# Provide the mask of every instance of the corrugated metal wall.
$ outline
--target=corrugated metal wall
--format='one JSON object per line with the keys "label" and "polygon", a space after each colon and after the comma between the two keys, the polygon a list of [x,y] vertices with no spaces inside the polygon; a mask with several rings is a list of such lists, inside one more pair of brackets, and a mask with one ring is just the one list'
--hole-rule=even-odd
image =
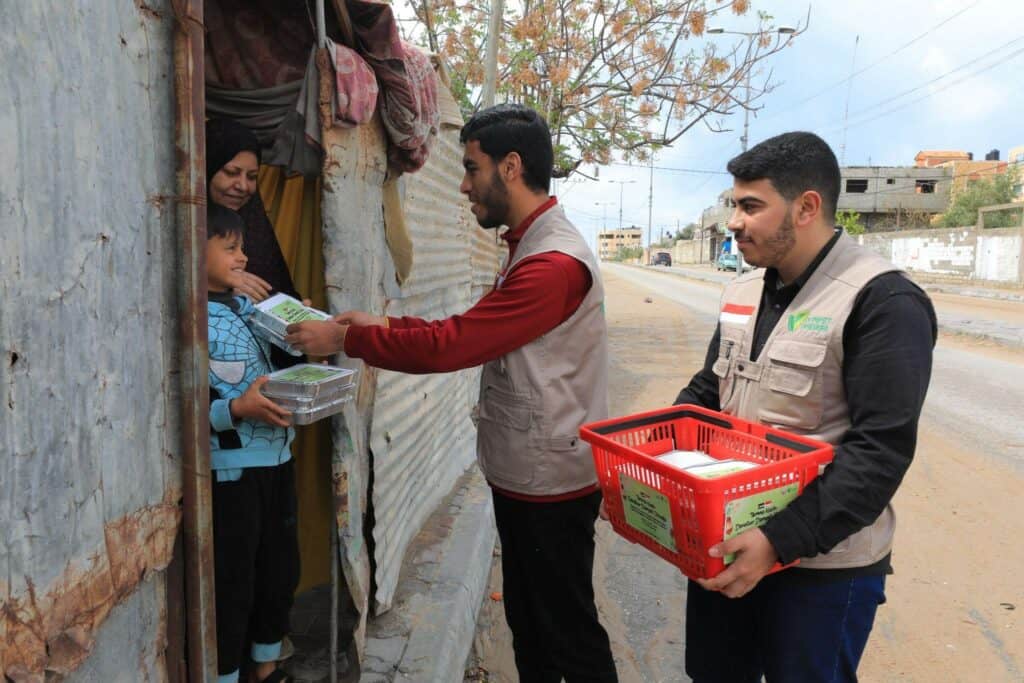
{"label": "corrugated metal wall", "polygon": [[[164,568],[169,561],[179,517],[178,414],[173,372],[176,338],[173,107],[170,3],[162,0],[79,3],[39,0],[3,3],[4,38],[0,39],[0,157],[8,163],[0,178],[0,374],[0,673],[16,681],[52,680],[83,665],[70,679],[86,680],[85,670],[106,673],[104,680],[162,679],[167,605]],[[118,643],[118,647],[97,647],[97,642]]]}
{"label": "corrugated metal wall", "polygon": [[[374,470],[373,493],[377,573],[376,607],[379,612],[390,607],[405,550],[431,512],[475,458],[475,428],[469,417],[479,380],[479,369],[454,373],[426,375],[409,375],[387,372],[380,373],[370,441]],[[474,249],[476,233],[482,233],[458,189],[462,174],[462,152],[457,130],[442,129],[432,148],[428,163],[419,172],[402,176],[405,215],[414,246],[414,267],[411,277],[388,303],[389,315],[411,315],[433,320],[464,312],[473,304]],[[481,263],[487,259],[483,250],[477,256]]]}
{"label": "corrugated metal wall", "polygon": [[[499,261],[493,235],[479,229],[458,189],[462,171],[458,130],[442,129],[424,169],[402,177],[401,188],[406,219],[414,246],[414,267],[410,278],[399,288],[385,244],[380,185],[386,165],[382,140],[376,125],[350,131],[331,131],[328,138],[332,162],[324,195],[325,257],[332,310],[357,309],[435,319],[465,311],[492,283]],[[343,540],[348,526],[348,545],[351,550],[366,507],[354,504],[360,478],[368,476],[372,456],[373,535],[376,591],[372,601],[376,612],[390,608],[402,560],[408,544],[460,474],[475,460],[475,430],[469,416],[477,395],[478,369],[449,374],[415,376],[372,370],[365,373],[357,421],[347,426],[366,439],[368,453],[356,452],[359,462],[349,462],[340,474],[349,488],[349,513],[340,520]],[[350,563],[357,573],[365,559],[350,551]],[[350,437],[340,426],[336,438]]]}

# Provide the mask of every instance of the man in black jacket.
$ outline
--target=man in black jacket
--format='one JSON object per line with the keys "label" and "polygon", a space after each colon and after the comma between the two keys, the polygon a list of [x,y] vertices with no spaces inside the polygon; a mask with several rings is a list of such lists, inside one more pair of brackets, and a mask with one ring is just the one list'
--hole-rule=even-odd
{"label": "man in black jacket", "polygon": [[[723,294],[721,315],[703,367],[677,397],[676,404],[695,404],[830,442],[835,446],[835,460],[788,506],[759,529],[749,530],[710,549],[713,557],[735,553],[735,560],[715,578],[688,583],[686,668],[695,683],[773,681],[853,681],[879,604],[883,603],[885,576],[891,572],[891,543],[895,523],[890,502],[913,457],[919,416],[929,383],[937,323],[929,298],[892,264],[856,244],[833,225],[841,175],[834,155],[823,140],[810,133],[789,133],[769,139],[730,161],[736,210],[728,225],[746,261],[765,269],[732,280]],[[799,560],[800,566],[768,575],[775,563]]]}

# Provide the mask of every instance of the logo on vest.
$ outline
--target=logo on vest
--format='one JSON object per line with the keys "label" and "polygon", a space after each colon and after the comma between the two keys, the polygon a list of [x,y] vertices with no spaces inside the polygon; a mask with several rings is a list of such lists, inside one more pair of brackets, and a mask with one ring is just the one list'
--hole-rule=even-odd
{"label": "logo on vest", "polygon": [[819,332],[827,332],[832,322],[832,317],[816,316],[812,316],[809,311],[799,311],[789,316],[788,323],[788,330],[792,332],[799,330],[803,330]]}

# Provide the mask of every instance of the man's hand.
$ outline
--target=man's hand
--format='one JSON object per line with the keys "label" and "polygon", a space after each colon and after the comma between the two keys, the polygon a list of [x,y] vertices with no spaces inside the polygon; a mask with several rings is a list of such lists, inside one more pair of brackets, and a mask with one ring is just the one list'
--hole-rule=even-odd
{"label": "man's hand", "polygon": [[289,427],[291,413],[275,403],[261,393],[260,389],[268,380],[268,376],[261,376],[255,380],[243,394],[230,402],[230,411],[233,418],[244,418],[263,422],[278,427]]}
{"label": "man's hand", "polygon": [[760,529],[752,529],[712,547],[709,551],[709,555],[716,558],[735,553],[735,559],[726,569],[715,577],[710,579],[698,579],[698,583],[706,590],[720,592],[731,598],[741,597],[754,588],[757,584],[772,568],[779,559],[770,542]]}
{"label": "man's hand", "polygon": [[288,325],[286,332],[285,341],[294,348],[308,355],[317,356],[329,356],[344,350],[344,341],[348,326],[331,320],[325,321],[305,321]]}
{"label": "man's hand", "polygon": [[340,324],[359,326],[385,326],[387,322],[385,316],[377,316],[361,311],[348,311],[332,318],[333,321]]}
{"label": "man's hand", "polygon": [[268,298],[272,288],[270,284],[261,278],[249,272],[242,272],[243,283],[234,289],[237,294],[243,294],[256,303],[260,302]]}

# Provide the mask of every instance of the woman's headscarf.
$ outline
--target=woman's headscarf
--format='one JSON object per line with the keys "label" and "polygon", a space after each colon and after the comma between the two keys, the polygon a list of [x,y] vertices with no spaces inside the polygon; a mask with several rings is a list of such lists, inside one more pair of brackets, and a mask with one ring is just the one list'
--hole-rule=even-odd
{"label": "woman's headscarf", "polygon": [[206,176],[208,185],[214,175],[238,154],[243,151],[254,152],[259,163],[261,156],[260,146],[256,135],[249,129],[233,119],[220,118],[206,121]]}
{"label": "woman's headscarf", "polygon": [[[245,251],[248,258],[247,271],[253,273],[267,281],[275,292],[284,292],[296,298],[300,298],[294,287],[290,273],[273,229],[265,210],[259,191],[237,211],[245,223]],[[260,148],[256,135],[248,128],[232,119],[220,118],[206,121],[206,167],[207,186],[215,174],[241,151],[252,151],[256,156],[258,163],[261,159]]]}

